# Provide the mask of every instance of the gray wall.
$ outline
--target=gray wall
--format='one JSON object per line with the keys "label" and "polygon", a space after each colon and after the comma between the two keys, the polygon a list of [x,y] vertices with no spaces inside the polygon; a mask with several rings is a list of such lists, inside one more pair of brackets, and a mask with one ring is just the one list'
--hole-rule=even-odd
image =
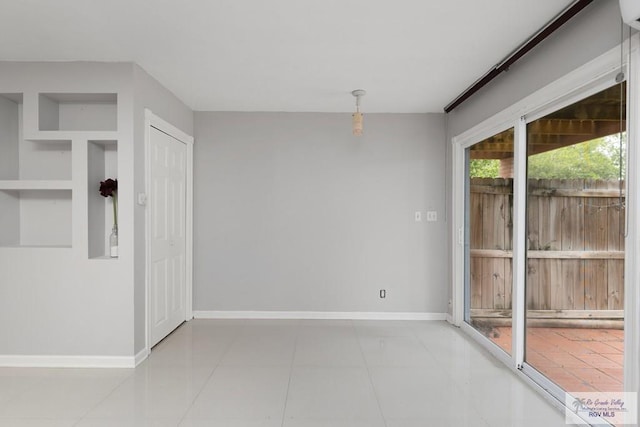
{"label": "gray wall", "polygon": [[[195,116],[195,209],[194,310],[235,310],[445,312],[447,295],[445,279],[446,255],[443,250],[445,227],[441,220],[444,206],[444,123],[442,114],[371,114],[365,116],[365,136],[358,138],[351,136],[351,114],[311,113],[231,113],[197,112]],[[441,217],[436,223],[414,222],[414,211],[437,210]],[[378,291],[387,289],[387,299],[379,300]]]}
{"label": "gray wall", "polygon": [[[447,140],[469,129],[554,81],[592,60],[616,46],[620,43],[621,21],[618,0],[601,0],[592,3],[564,26],[513,66],[507,72],[502,74],[447,116]],[[450,149],[447,153],[448,177],[447,206],[451,206],[451,166]],[[451,278],[451,269],[447,272]]]}
{"label": "gray wall", "polygon": [[[144,113],[145,108],[150,109],[153,113],[189,135],[194,135],[194,118],[193,111],[140,67],[134,63],[133,67],[134,105],[134,141],[135,181],[134,190],[135,194],[145,192],[145,161],[144,152],[145,148],[144,131],[145,118]],[[145,261],[145,210],[143,206],[135,205],[134,219],[135,231],[135,272],[134,305],[135,315],[134,350],[136,354],[144,348],[145,342]]]}

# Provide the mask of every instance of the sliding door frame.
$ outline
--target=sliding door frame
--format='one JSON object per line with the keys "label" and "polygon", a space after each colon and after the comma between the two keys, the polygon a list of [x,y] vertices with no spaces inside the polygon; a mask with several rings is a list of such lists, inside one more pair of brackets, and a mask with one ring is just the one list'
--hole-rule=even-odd
{"label": "sliding door frame", "polygon": [[[635,34],[621,46],[618,46],[465,132],[452,138],[452,187],[453,191],[451,232],[452,285],[453,309],[451,322],[466,332],[528,382],[533,384],[548,400],[562,408],[566,392],[525,362],[526,281],[526,215],[527,183],[526,128],[528,123],[616,84],[615,78],[621,67],[621,51],[625,52],[623,68],[627,82],[627,163],[634,166],[626,168],[628,234],[625,240],[625,297],[624,390],[630,392],[638,392],[640,383],[640,292],[634,284],[640,283],[640,268],[636,267],[640,259],[640,174],[636,165],[640,165],[639,135],[640,131],[640,34]],[[514,203],[512,311],[512,324],[513,338],[511,355],[506,353],[464,321],[465,283],[465,215],[466,173],[465,150],[482,140],[512,127],[514,128]]]}
{"label": "sliding door frame", "polygon": [[[521,145],[524,158],[520,161],[524,162],[524,185],[520,195],[522,199],[526,207],[527,192],[526,183],[527,178],[526,173],[526,147],[527,143],[526,134],[527,125],[552,113],[567,107],[619,83],[615,80],[620,68],[618,63],[618,68],[589,83],[578,90],[531,112],[521,118],[520,123],[523,129],[523,139],[519,141]],[[514,342],[518,340],[518,347],[522,346],[522,358],[517,366],[521,370],[544,388],[558,400],[565,401],[565,391],[550,380],[531,365],[524,360],[525,343],[524,338],[526,334],[526,296],[523,301],[519,301],[519,307],[522,313],[522,330],[518,330],[519,334],[523,339],[514,338]],[[522,261],[526,266],[527,260],[524,242],[520,242]],[[625,248],[625,267],[630,259],[635,259],[627,256],[627,251]],[[526,275],[526,270],[521,275],[523,282]],[[625,63],[624,72],[628,78],[627,68]],[[521,219],[526,222],[526,211]],[[526,288],[522,285],[522,293],[526,293]],[[628,286],[625,282],[625,299]],[[627,85],[627,100],[629,95],[629,85]],[[625,330],[627,326],[625,321]]]}

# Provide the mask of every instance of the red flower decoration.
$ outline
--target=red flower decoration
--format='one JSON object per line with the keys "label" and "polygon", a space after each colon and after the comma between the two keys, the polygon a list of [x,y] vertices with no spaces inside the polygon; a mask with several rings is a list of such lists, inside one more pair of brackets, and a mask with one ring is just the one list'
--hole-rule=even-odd
{"label": "red flower decoration", "polygon": [[114,180],[110,178],[108,179],[100,182],[100,186],[99,190],[101,195],[104,197],[114,197],[114,194],[117,193],[117,186],[118,188],[117,180],[118,179]]}

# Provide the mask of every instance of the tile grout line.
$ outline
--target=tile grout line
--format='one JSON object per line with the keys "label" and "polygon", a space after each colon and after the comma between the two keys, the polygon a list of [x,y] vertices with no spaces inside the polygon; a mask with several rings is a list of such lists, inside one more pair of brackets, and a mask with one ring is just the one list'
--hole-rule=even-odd
{"label": "tile grout line", "polygon": [[180,419],[177,426],[180,426],[185,420],[185,418],[204,389],[209,382],[216,371],[220,365],[221,362],[229,351],[233,345],[239,338],[242,334],[246,326],[246,322],[243,322],[239,332],[231,341],[221,356],[219,360],[214,367],[212,371],[198,392],[193,398],[191,402]]}
{"label": "tile grout line", "polygon": [[[413,336],[417,339],[420,344],[435,361],[440,368],[445,371],[446,366],[434,356],[427,345],[418,335],[413,326],[411,329]],[[481,420],[485,425],[485,427],[493,427],[491,423],[481,414],[477,407],[475,403],[471,402],[472,408],[474,409]],[[463,396],[466,392],[464,388],[464,384],[462,384],[457,381],[451,375],[451,382],[454,387],[458,389],[458,390]],[[468,342],[465,337],[465,342],[469,343]]]}
{"label": "tile grout line", "polygon": [[[128,380],[134,377],[138,366],[133,367],[135,368],[129,368],[132,372],[128,375],[124,376],[123,380],[118,383],[105,397],[90,408],[72,425],[76,426],[87,419],[87,415],[114,394],[117,389],[121,386]],[[183,326],[187,322],[185,322],[165,337],[166,338],[170,337],[175,332]],[[146,357],[144,363],[147,360],[150,354]],[[165,339],[160,342],[159,344]]]}
{"label": "tile grout line", "polygon": [[[296,332],[296,336],[294,340],[294,349],[291,360],[289,371],[289,377],[286,390],[281,423],[281,427],[284,427],[286,410],[289,396],[290,385],[294,366],[295,356],[297,351],[298,335],[299,330]],[[299,325],[296,327],[299,329]]]}
{"label": "tile grout line", "polygon": [[351,320],[353,330],[354,329],[356,341],[357,341],[364,364],[367,374],[368,379],[373,391],[381,418],[385,427],[387,427],[387,421],[382,410],[378,394],[376,390],[371,376],[371,372],[366,358],[364,352],[356,326],[353,320]]}
{"label": "tile grout line", "polygon": [[135,368],[129,368],[132,372],[124,376],[122,380],[117,383],[104,397],[104,398],[97,402],[86,411],[72,426],[76,426],[86,419],[87,415],[93,410],[108,399],[109,397],[113,395],[118,388],[124,384],[124,383],[135,375]]}

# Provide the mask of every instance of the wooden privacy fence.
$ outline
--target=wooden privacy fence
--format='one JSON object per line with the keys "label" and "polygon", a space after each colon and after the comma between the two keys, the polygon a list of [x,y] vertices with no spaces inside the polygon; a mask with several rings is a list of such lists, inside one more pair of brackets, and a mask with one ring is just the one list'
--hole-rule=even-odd
{"label": "wooden privacy fence", "polygon": [[[527,218],[527,255],[526,302],[529,318],[556,319],[606,319],[621,319],[624,302],[624,200],[621,196],[619,181],[589,180],[534,180],[528,181]],[[512,179],[494,179],[472,178],[470,188],[470,268],[471,318],[498,318],[511,316],[513,209]]]}

